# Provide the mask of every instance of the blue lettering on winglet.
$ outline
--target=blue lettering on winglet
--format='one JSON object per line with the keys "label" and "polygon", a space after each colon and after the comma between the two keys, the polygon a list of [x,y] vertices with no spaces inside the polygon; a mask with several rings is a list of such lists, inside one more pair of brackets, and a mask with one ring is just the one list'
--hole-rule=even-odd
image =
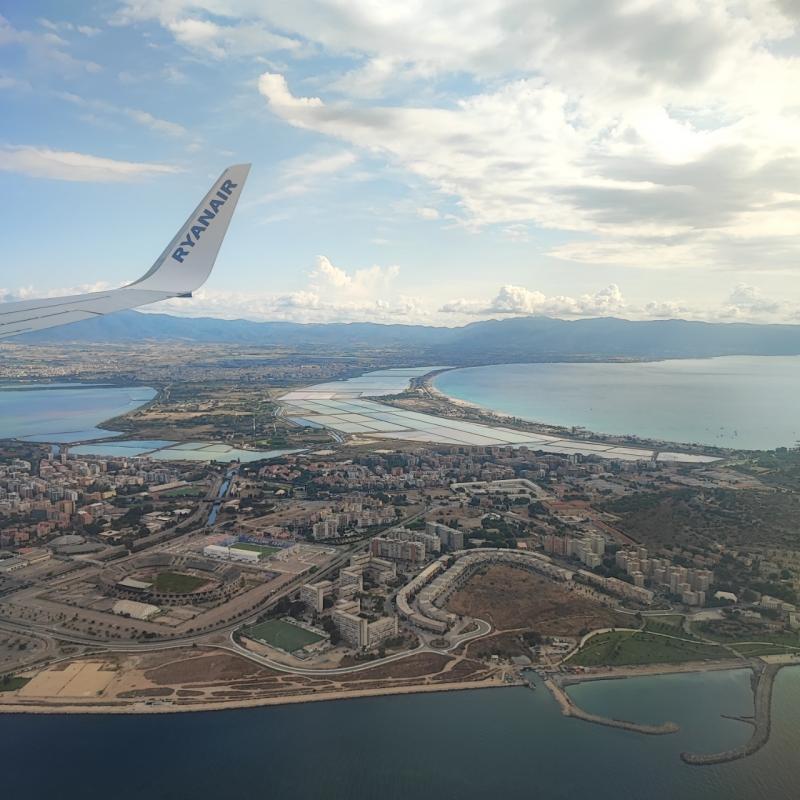
{"label": "blue lettering on winglet", "polygon": [[183,239],[171,255],[172,259],[182,264],[202,234],[211,224],[217,215],[220,209],[230,197],[233,191],[239,185],[229,180],[225,180],[216,192],[215,197],[209,203],[209,207],[202,210],[198,217],[192,221],[188,229],[183,236]]}

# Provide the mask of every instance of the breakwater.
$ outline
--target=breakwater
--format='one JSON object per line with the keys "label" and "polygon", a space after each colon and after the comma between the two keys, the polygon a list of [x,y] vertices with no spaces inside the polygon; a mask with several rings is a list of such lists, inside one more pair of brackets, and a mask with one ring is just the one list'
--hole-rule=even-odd
{"label": "breakwater", "polygon": [[700,766],[724,763],[747,757],[753,754],[763,747],[769,739],[771,728],[771,715],[772,697],[775,679],[782,665],[778,664],[760,665],[754,667],[755,684],[754,691],[754,715],[752,721],[754,728],[753,734],[748,742],[738,747],[712,754],[681,753],[681,759],[687,764]]}
{"label": "breakwater", "polygon": [[679,726],[673,722],[666,722],[659,725],[652,725],[637,723],[630,721],[606,717],[589,713],[577,706],[559,684],[551,679],[547,679],[543,682],[551,692],[558,703],[564,716],[574,717],[585,721],[600,725],[627,730],[647,735],[662,735],[674,733],[679,730]]}

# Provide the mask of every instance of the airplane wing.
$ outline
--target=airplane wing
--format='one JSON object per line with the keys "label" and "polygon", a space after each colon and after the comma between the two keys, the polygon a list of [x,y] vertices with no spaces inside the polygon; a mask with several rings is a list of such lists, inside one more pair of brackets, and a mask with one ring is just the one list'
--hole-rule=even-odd
{"label": "airplane wing", "polygon": [[62,325],[125,309],[133,308],[173,297],[188,297],[206,281],[212,269],[251,166],[244,164],[227,168],[149,270],[134,283],[115,289],[78,295],[17,302],[0,303],[0,338]]}

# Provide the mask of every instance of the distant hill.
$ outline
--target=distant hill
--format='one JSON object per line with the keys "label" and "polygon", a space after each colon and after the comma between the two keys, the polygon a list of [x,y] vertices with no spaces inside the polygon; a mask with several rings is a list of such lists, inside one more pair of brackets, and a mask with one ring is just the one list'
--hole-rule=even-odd
{"label": "distant hill", "polygon": [[388,325],[369,323],[302,324],[287,322],[259,322],[183,317],[126,311],[8,340],[20,342],[90,342],[173,341],[285,347],[299,350],[355,352],[360,349],[408,351],[410,362],[465,364],[605,358],[677,358],[728,355],[800,355],[800,325],[759,325],[739,323],[710,323],[679,320],[633,321],[607,317],[571,321],[544,317],[521,317],[476,322],[455,328],[414,325]]}

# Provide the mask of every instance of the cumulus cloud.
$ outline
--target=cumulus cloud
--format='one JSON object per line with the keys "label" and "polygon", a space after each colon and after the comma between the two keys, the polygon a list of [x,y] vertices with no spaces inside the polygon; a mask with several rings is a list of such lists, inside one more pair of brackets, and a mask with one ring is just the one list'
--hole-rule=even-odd
{"label": "cumulus cloud", "polygon": [[400,269],[396,266],[374,266],[366,268],[347,270],[335,265],[328,257],[320,255],[308,275],[306,283],[300,290],[279,294],[272,294],[216,290],[205,287],[194,293],[191,305],[177,300],[170,300],[157,304],[153,310],[195,316],[207,314],[229,318],[241,317],[264,320],[287,320],[301,322],[367,321],[386,322],[431,322],[435,314],[419,300],[396,291],[395,284]]}
{"label": "cumulus cloud", "polygon": [[768,317],[780,313],[784,308],[784,304],[779,301],[766,297],[758,287],[739,282],[734,288],[727,299],[726,303],[720,313],[720,317],[741,318],[750,319]]}
{"label": "cumulus cloud", "polygon": [[29,145],[0,145],[0,171],[13,172],[26,175],[30,177],[82,182],[132,182],[165,174],[178,173],[178,168],[170,165],[116,160],[83,153],[53,150],[48,148]]}
{"label": "cumulus cloud", "polygon": [[621,291],[617,285],[612,284],[591,295],[587,294],[576,297],[560,295],[548,296],[539,291],[533,291],[520,286],[508,285],[502,286],[496,295],[488,304],[462,299],[451,301],[443,305],[439,310],[444,313],[470,314],[482,316],[501,315],[535,315],[577,317],[582,316],[603,316],[613,314],[627,307]]}
{"label": "cumulus cloud", "polygon": [[477,317],[485,318],[512,315],[538,315],[566,318],[605,316],[621,316],[632,319],[682,319],[711,321],[786,322],[799,318],[800,311],[790,303],[777,301],[765,295],[759,288],[745,284],[736,284],[727,296],[721,298],[715,303],[702,304],[678,298],[640,302],[629,301],[615,283],[593,293],[575,296],[557,295],[549,296],[540,291],[512,285],[502,286],[489,302],[463,298],[449,301],[439,308],[440,313],[462,318]]}

